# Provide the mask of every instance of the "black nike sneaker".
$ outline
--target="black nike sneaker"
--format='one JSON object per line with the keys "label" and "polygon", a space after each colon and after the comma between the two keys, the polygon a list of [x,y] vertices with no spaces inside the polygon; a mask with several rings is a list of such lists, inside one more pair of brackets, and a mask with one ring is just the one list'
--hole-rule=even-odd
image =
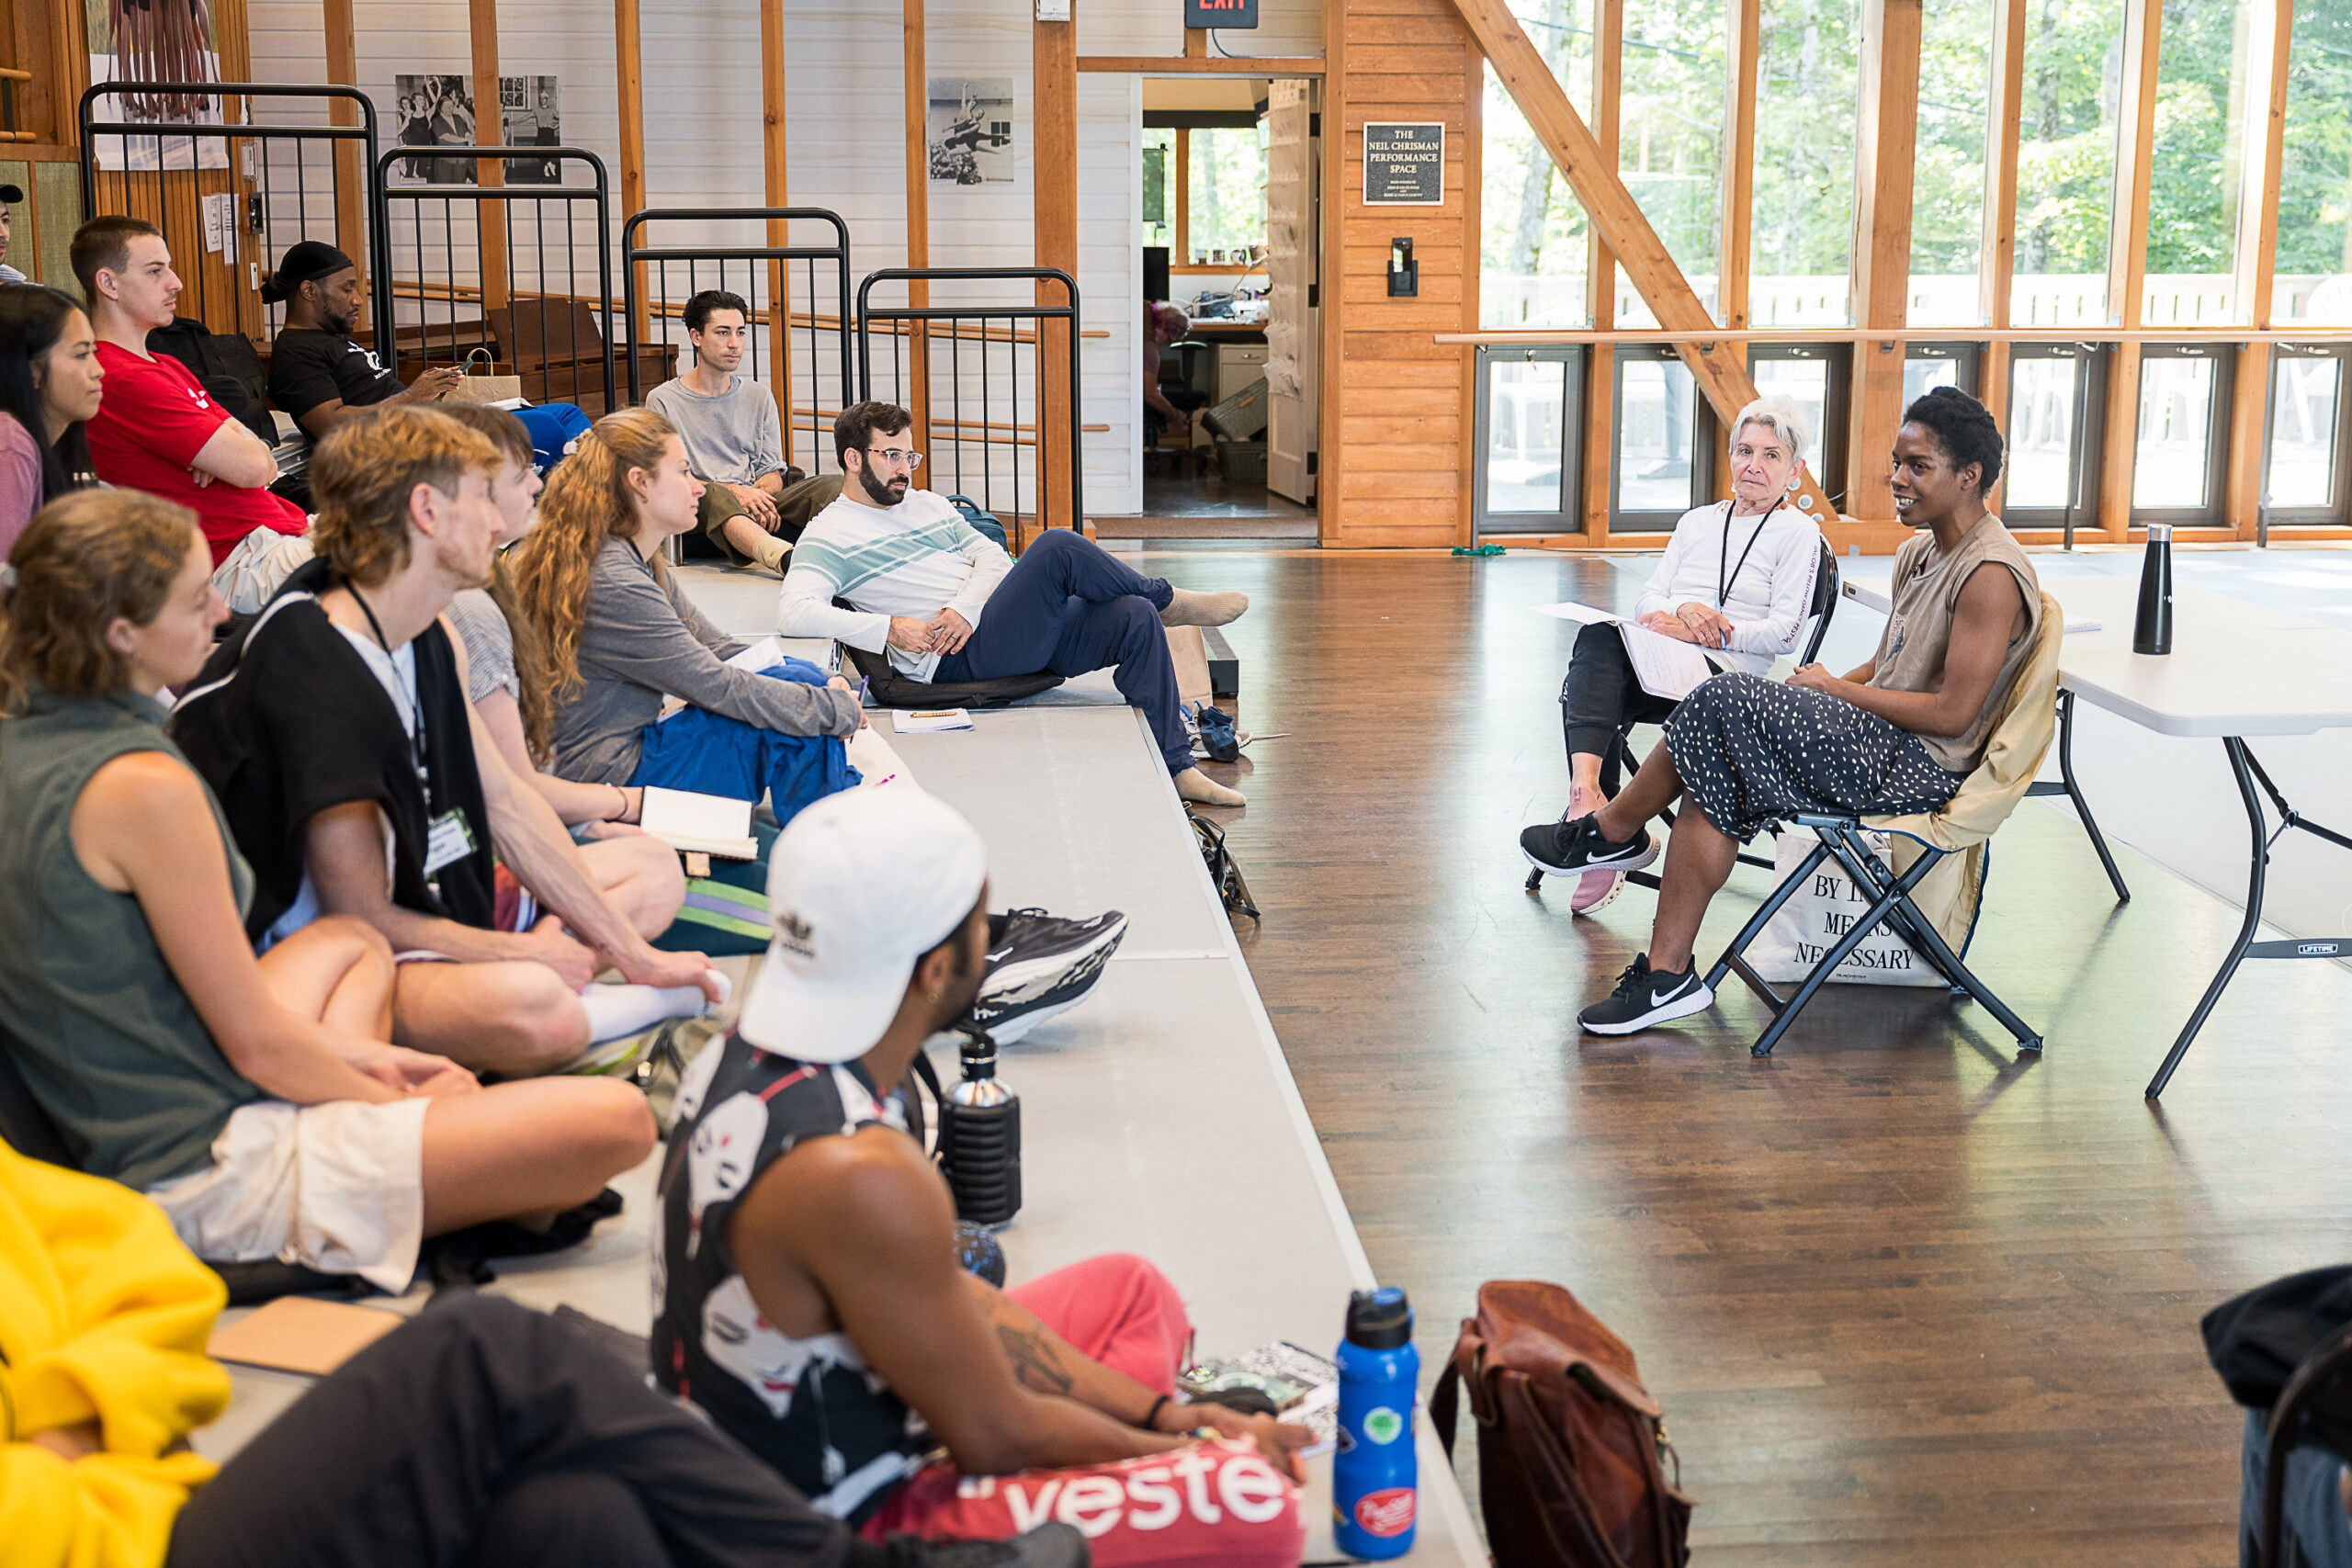
{"label": "black nike sneaker", "polygon": [[1579,1015],[1579,1025],[1587,1032],[1602,1035],[1626,1035],[1711,1008],[1714,995],[1694,969],[1686,973],[1653,970],[1645,953],[1638,955],[1621,976],[1610,998],[1584,1010]]}
{"label": "black nike sneaker", "polygon": [[[892,1534],[881,1547],[891,1568],[1091,1568],[1091,1549],[1085,1536],[1069,1525],[1055,1521],[1006,1540],[926,1540],[906,1534]],[[861,1543],[852,1549],[851,1563],[859,1562],[859,1552],[867,1549]]]}
{"label": "black nike sneaker", "polygon": [[1539,824],[1523,829],[1520,841],[1524,856],[1532,866],[1553,874],[1609,871],[1628,872],[1646,867],[1662,852],[1655,836],[1645,828],[1634,840],[1620,843],[1602,838],[1592,814],[1567,820]]}
{"label": "black nike sneaker", "polygon": [[1127,917],[1115,909],[1085,920],[1063,919],[1034,908],[990,915],[987,972],[964,1029],[989,1034],[1000,1046],[1017,1041],[1040,1023],[1079,1005],[1101,979],[1127,927]]}

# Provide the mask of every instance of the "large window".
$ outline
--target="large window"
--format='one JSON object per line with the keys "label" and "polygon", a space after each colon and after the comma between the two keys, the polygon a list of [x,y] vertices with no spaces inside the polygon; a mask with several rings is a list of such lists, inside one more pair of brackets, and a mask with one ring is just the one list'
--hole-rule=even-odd
{"label": "large window", "polygon": [[2136,521],[2162,520],[2188,525],[2218,525],[2229,521],[2223,514],[2221,480],[2226,454],[2227,407],[2234,351],[2230,344],[2199,344],[2148,345],[2142,351],[2132,509]]}
{"label": "large window", "polygon": [[1855,0],[1762,0],[1759,28],[1759,63],[1748,290],[1750,321],[1758,327],[1849,323],[1851,319],[1849,278],[1854,183],[1860,19]]}
{"label": "large window", "polygon": [[2277,240],[2274,314],[2278,319],[2327,326],[2352,325],[2352,5],[2297,5],[2290,44]]}
{"label": "large window", "polygon": [[[1588,220],[1580,203],[1489,64],[1485,70],[1482,107],[1480,320],[1482,326],[1498,329],[1585,326],[1590,322],[1587,282],[1589,256]],[[1581,115],[1590,116],[1592,46],[1589,6],[1581,0],[1512,0],[1512,10]]]}
{"label": "large window", "polygon": [[2010,324],[2016,327],[2108,323],[2107,271],[2116,162],[2123,0],[2042,0],[2028,17],[2019,136],[2015,267]]}
{"label": "large window", "polygon": [[1924,9],[1912,219],[1908,321],[1918,326],[1974,325],[1981,321],[1980,283],[1987,105],[1991,76],[1991,6],[1988,0],[1940,0]]}
{"label": "large window", "polygon": [[[1632,0],[1624,6],[1620,119],[1620,176],[1711,314],[1719,309],[1719,256],[1725,60],[1725,11],[1723,0]],[[1654,325],[1656,319],[1638,295],[1620,280],[1617,301],[1619,321],[1625,325]],[[1852,115],[1850,94],[1843,113]]]}
{"label": "large window", "polygon": [[1585,350],[1580,345],[1483,346],[1479,351],[1478,435],[1481,456],[1476,496],[1477,525],[1480,533],[1581,532],[1581,491],[1578,464]]}
{"label": "large window", "polygon": [[2342,524],[2347,511],[2347,476],[2352,473],[2352,457],[2346,438],[2348,355],[2352,344],[2280,344],[2275,349],[2265,489],[2270,524]]}
{"label": "large window", "polygon": [[2199,0],[2165,6],[2160,39],[2145,275],[2145,324],[2152,327],[2219,325],[2241,319],[2233,276],[2237,231],[2251,6],[2277,0]]}

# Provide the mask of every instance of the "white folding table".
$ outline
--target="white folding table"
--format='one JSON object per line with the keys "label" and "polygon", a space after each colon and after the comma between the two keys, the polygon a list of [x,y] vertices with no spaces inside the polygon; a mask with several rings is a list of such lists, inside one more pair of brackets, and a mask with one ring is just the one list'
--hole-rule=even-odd
{"label": "white folding table", "polygon": [[[2132,577],[2068,577],[2053,591],[2069,620],[2096,620],[2099,629],[2066,634],[2060,655],[2062,788],[2072,798],[2120,896],[2129,897],[2071,773],[2072,698],[2086,700],[2160,735],[2221,739],[2248,818],[2251,835],[2249,886],[2244,921],[2233,945],[2144,1092],[2158,1098],[2239,965],[2246,958],[2335,958],[2352,953],[2352,937],[2256,942],[2271,846],[2290,828],[2352,850],[2352,838],[2300,817],[2252,753],[2247,738],[2306,735],[2352,725],[2352,642],[2342,630],[2196,589],[2175,590],[2173,652],[2164,656],[2138,655],[2131,649],[2138,585]],[[1883,614],[1892,608],[1886,576],[1845,577],[1844,594]],[[2264,794],[2279,818],[2273,829],[2264,810]]]}

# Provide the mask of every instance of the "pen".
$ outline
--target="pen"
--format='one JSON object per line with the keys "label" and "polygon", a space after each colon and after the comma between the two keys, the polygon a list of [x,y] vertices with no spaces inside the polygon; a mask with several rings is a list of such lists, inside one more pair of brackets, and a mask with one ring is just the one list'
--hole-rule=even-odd
{"label": "pen", "polygon": [[871,678],[862,676],[858,688],[857,696],[860,706],[864,705]]}

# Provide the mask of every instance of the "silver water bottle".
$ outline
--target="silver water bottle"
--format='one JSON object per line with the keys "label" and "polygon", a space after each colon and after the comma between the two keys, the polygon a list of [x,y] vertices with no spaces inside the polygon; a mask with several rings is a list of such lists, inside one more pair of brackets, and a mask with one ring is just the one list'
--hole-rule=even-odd
{"label": "silver water bottle", "polygon": [[1020,1106],[1018,1098],[996,1077],[997,1050],[987,1033],[967,1034],[961,1048],[962,1079],[947,1092],[942,1104],[936,1144],[937,1158],[954,1195],[959,1220],[994,1229],[1011,1223],[1023,1203],[1020,1158]]}
{"label": "silver water bottle", "polygon": [[2147,537],[2135,617],[2132,644],[2135,654],[2166,655],[2171,651],[2173,628],[2173,587],[2170,554],[2171,525],[2158,523],[2147,525]]}

